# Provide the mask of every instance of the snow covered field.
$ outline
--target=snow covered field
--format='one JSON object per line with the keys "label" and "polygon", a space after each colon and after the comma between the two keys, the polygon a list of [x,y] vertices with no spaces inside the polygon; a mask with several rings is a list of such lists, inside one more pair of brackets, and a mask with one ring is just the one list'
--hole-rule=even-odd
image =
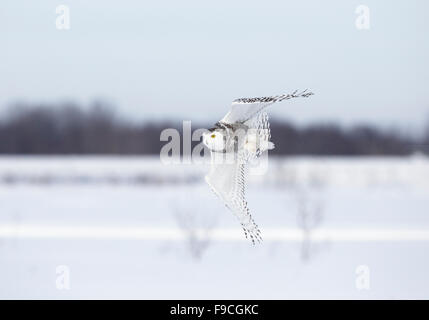
{"label": "snow covered field", "polygon": [[203,182],[203,175],[207,168],[202,165],[164,165],[156,157],[0,157],[0,298],[261,298],[429,298],[429,159],[421,156],[405,158],[270,158],[266,175],[250,177],[248,193],[249,206],[263,233],[264,242],[254,247],[245,239],[237,222]]}

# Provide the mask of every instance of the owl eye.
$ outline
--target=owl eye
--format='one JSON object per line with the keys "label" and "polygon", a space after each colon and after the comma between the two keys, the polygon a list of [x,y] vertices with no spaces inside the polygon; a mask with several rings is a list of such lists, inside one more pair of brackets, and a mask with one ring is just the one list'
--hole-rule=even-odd
{"label": "owl eye", "polygon": [[213,134],[212,133],[211,138],[215,138],[215,136],[217,135]]}

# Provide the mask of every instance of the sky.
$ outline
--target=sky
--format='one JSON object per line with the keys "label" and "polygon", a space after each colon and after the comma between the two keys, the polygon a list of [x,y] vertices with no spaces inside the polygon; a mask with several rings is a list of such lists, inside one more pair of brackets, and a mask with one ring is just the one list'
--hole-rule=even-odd
{"label": "sky", "polygon": [[[96,99],[112,103],[120,113],[132,119],[160,120],[172,119],[217,122],[227,111],[234,98],[275,95],[308,88],[316,94],[312,98],[286,102],[271,107],[271,117],[302,123],[329,121],[344,124],[368,122],[386,126],[396,125],[410,129],[422,127],[429,122],[429,97],[426,90],[429,80],[429,18],[429,2],[420,0],[400,1],[377,0],[355,1],[336,0],[252,1],[218,1],[206,2],[194,0],[175,1],[49,0],[40,1],[22,0],[3,0],[0,4],[0,112],[17,102],[36,103],[55,103],[67,101],[88,105]],[[61,4],[70,8],[70,30],[56,29],[56,8]],[[370,29],[360,31],[355,24],[358,14],[354,11],[362,3],[369,8]]]}

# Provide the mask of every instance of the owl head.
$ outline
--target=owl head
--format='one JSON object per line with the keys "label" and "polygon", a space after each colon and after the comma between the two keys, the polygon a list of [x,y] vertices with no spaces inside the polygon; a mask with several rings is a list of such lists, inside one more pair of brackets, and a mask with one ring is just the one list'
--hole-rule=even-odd
{"label": "owl head", "polygon": [[212,128],[214,129],[209,129],[207,132],[203,133],[203,142],[210,150],[218,152],[222,152],[225,151],[226,147],[226,134],[225,130],[216,128]]}

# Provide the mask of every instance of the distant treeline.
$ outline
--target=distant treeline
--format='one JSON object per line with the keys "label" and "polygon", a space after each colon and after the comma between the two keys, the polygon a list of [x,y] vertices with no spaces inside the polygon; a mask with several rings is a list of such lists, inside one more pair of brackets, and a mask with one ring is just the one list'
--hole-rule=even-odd
{"label": "distant treeline", "polygon": [[[144,122],[137,124],[118,117],[112,109],[96,103],[92,108],[83,109],[71,104],[54,107],[45,106],[15,106],[2,116],[0,123],[0,154],[159,154],[161,148],[166,142],[160,141],[160,132],[166,128],[176,128],[181,131],[182,123],[166,122]],[[283,155],[408,155],[417,151],[428,153],[429,137],[419,138],[407,136],[392,130],[381,130],[373,126],[365,125],[349,128],[342,128],[333,124],[313,125],[298,127],[288,122],[273,122],[271,126],[273,140],[276,146],[272,154]],[[193,129],[208,127],[213,124],[200,124],[192,123]]]}

